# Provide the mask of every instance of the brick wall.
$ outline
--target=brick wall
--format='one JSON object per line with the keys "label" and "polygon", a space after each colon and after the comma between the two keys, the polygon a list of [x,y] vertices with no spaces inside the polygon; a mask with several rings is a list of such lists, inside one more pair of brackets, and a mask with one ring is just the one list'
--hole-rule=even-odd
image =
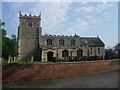
{"label": "brick wall", "polygon": [[105,72],[116,70],[120,69],[120,67],[118,67],[118,64],[120,64],[120,59],[115,59],[117,60],[105,60],[97,61],[81,62],[77,62],[65,63],[49,64],[8,64],[2,65],[2,78],[3,82],[19,82],[32,80],[47,79],[53,78],[66,77],[78,76],[84,74],[96,73]]}

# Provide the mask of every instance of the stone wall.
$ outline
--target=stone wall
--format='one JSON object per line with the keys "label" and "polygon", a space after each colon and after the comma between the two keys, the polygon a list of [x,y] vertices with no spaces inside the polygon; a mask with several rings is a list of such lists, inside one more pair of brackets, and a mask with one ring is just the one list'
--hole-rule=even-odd
{"label": "stone wall", "polygon": [[116,70],[120,70],[120,67],[117,66],[120,65],[120,58],[119,60],[115,59],[117,60],[105,60],[97,61],[81,62],[75,62],[61,63],[45,64],[8,64],[2,65],[2,78],[3,82],[20,82],[32,80],[47,79],[53,78],[66,77],[78,76],[84,74],[98,73],[111,71]]}
{"label": "stone wall", "polygon": [[[89,57],[89,56],[93,57],[97,56],[104,59],[105,53],[105,49],[104,45],[96,45],[96,40],[97,41],[99,41],[103,42],[98,38],[100,37],[94,37],[90,38],[89,36],[89,38],[81,37],[70,36],[66,36],[60,35],[62,36],[56,35],[43,35],[45,36],[41,36],[41,38],[40,43],[39,41],[41,48],[42,46],[42,60],[44,61],[48,61],[47,58],[47,53],[51,51],[51,53],[52,51],[54,55],[53,56],[57,58],[65,58],[63,57],[62,56],[62,52],[63,50],[67,50],[68,52],[68,56],[71,57],[75,57],[77,56],[77,52],[79,49],[83,50],[82,56]],[[89,44],[85,44],[81,43],[81,39],[82,39],[85,38],[87,42],[87,39],[92,39],[90,40],[94,39],[93,40],[92,42],[95,44],[94,46],[89,46]],[[47,40],[50,39],[52,40],[52,45],[47,45]],[[62,40],[60,39],[64,40],[64,45],[59,45],[59,40]],[[75,40],[75,46],[71,45],[71,40]],[[98,51],[98,47],[99,49],[99,54]],[[56,55],[59,54],[58,56]],[[72,51],[72,55],[71,53]]]}

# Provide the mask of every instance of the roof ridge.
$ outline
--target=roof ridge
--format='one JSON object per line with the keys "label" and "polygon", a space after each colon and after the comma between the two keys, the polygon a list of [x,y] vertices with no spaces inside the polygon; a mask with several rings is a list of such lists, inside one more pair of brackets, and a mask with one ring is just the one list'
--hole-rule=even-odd
{"label": "roof ridge", "polygon": [[82,38],[84,38],[87,39],[85,38],[90,39],[98,39],[98,37],[79,37]]}

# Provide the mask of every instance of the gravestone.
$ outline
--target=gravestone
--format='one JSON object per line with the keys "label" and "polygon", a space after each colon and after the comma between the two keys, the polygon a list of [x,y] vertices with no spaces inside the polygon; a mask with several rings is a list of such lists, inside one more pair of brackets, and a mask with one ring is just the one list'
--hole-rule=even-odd
{"label": "gravestone", "polygon": [[34,57],[32,55],[31,60],[32,63],[34,58]]}
{"label": "gravestone", "polygon": [[13,57],[10,58],[10,63],[13,63]]}
{"label": "gravestone", "polygon": [[9,55],[8,59],[8,63],[12,62],[11,61],[11,55]]}

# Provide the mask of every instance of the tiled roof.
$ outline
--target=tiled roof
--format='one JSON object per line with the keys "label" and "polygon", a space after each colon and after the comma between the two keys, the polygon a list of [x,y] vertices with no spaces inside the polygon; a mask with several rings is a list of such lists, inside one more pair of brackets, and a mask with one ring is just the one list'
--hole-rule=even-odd
{"label": "tiled roof", "polygon": [[100,39],[99,37],[92,37],[94,38],[90,37],[91,38],[87,37],[81,37],[80,40],[81,45],[85,45],[94,46],[104,46],[104,44]]}

